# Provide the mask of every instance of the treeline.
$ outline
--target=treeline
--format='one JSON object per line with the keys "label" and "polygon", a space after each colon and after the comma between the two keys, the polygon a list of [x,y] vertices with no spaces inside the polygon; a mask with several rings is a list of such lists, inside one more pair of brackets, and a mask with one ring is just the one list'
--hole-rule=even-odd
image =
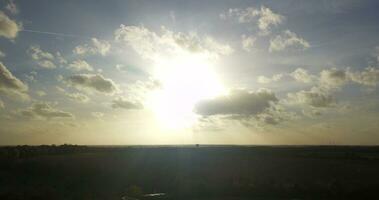
{"label": "treeline", "polygon": [[66,154],[73,153],[79,153],[86,152],[90,149],[86,146],[78,145],[64,144],[62,145],[46,145],[32,146],[26,145],[12,146],[8,146],[0,147],[0,159],[9,159],[14,160],[35,157],[35,156],[52,155]]}

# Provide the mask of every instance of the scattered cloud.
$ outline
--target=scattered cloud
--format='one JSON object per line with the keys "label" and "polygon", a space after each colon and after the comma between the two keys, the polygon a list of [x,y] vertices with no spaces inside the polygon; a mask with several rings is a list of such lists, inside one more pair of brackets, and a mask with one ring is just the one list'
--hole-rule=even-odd
{"label": "scattered cloud", "polygon": [[2,51],[0,49],[0,58],[5,57],[7,55]]}
{"label": "scattered cloud", "polygon": [[30,118],[40,118],[44,119],[61,118],[72,118],[75,116],[74,115],[68,112],[62,111],[55,108],[50,104],[45,102],[36,102],[32,104],[32,106],[24,110],[22,110],[19,112],[22,116]]}
{"label": "scattered cloud", "polygon": [[123,41],[129,45],[140,55],[145,58],[154,59],[160,58],[163,56],[171,57],[179,52],[196,53],[202,53],[205,55],[212,57],[216,57],[220,55],[226,55],[232,53],[233,49],[228,45],[219,43],[209,36],[203,37],[198,36],[195,32],[189,34],[181,33],[182,32],[175,33],[163,27],[160,34],[152,31],[142,26],[126,26],[121,24],[119,29],[114,32],[116,41]]}
{"label": "scattered cloud", "polygon": [[276,74],[271,77],[261,76],[258,77],[257,82],[263,84],[268,84],[274,82],[280,81],[281,80],[285,77],[290,77],[299,82],[305,83],[309,83],[313,81],[315,78],[316,77],[308,73],[308,71],[302,68],[297,68],[296,70],[290,73]]}
{"label": "scattered cloud", "polygon": [[104,113],[100,112],[92,112],[91,115],[96,118],[99,119],[103,118],[104,117]]}
{"label": "scattered cloud", "polygon": [[302,90],[298,92],[294,93],[289,93],[288,95],[289,101],[293,103],[304,104],[309,105],[313,107],[329,107],[335,104],[335,100],[331,94],[329,92],[318,87],[313,87],[308,91]]}
{"label": "scattered cloud", "polygon": [[284,77],[284,74],[276,74],[271,77],[271,78],[263,76],[259,76],[257,80],[259,82],[257,83],[266,84],[273,82],[276,82],[280,80]]}
{"label": "scattered cloud", "polygon": [[112,102],[112,108],[117,109],[115,108],[130,109],[142,109],[143,107],[143,105],[142,104],[133,102],[126,99],[122,97],[119,97],[115,99]]}
{"label": "scattered cloud", "polygon": [[272,27],[277,26],[283,23],[285,17],[272,11],[271,9],[264,6],[259,7],[261,8],[249,7],[244,9],[234,8],[233,9],[229,9],[227,13],[222,13],[220,16],[221,19],[227,19],[229,18],[236,19],[238,23],[252,23],[256,24],[259,30],[261,35],[265,35],[269,33]]}
{"label": "scattered cloud", "polygon": [[17,22],[13,20],[8,17],[4,12],[0,11],[0,36],[10,39],[12,39],[16,38],[18,33],[21,29],[21,26],[16,23]]}
{"label": "scattered cloud", "polygon": [[202,101],[197,104],[195,108],[195,112],[203,116],[222,115],[230,115],[247,116],[256,115],[262,113],[267,109],[271,107],[272,103],[278,102],[278,100],[274,93],[270,91],[265,89],[261,89],[256,92],[251,92],[244,90],[236,90],[232,91],[229,95],[225,96],[221,96],[216,98]]}
{"label": "scattered cloud", "polygon": [[119,90],[117,85],[110,79],[104,77],[100,74],[76,74],[78,75],[73,75],[64,80],[68,85],[76,88],[80,90],[91,91],[95,91],[100,93],[113,95],[115,93]]}
{"label": "scattered cloud", "polygon": [[80,93],[68,93],[66,92],[65,94],[69,99],[77,102],[84,103],[88,102],[90,99],[87,95]]}
{"label": "scattered cloud", "polygon": [[379,79],[379,68],[370,67],[368,67],[363,70],[363,71],[354,72],[350,72],[349,74],[349,78],[350,76],[351,80],[357,83],[367,86],[374,87],[378,85]]}
{"label": "scattered cloud", "polygon": [[6,95],[10,97],[15,97],[16,99],[27,100],[29,99],[29,95],[27,94],[28,88],[28,86],[20,80],[13,75],[7,68],[4,64],[0,62],[0,93]]}
{"label": "scattered cloud", "polygon": [[58,62],[58,63],[63,64],[67,64],[67,60],[63,57],[59,51],[57,52],[56,52],[55,56]]}
{"label": "scattered cloud", "polygon": [[11,13],[11,14],[15,15],[19,13],[19,10],[17,6],[14,2],[14,0],[9,0],[6,6],[5,5],[5,9]]}
{"label": "scattered cloud", "polygon": [[36,90],[36,94],[41,97],[44,96],[46,96],[46,92],[42,90],[38,90],[37,92]]}
{"label": "scattered cloud", "polygon": [[90,43],[76,46],[73,51],[75,54],[80,55],[90,55],[99,54],[103,56],[104,56],[109,53],[111,46],[109,42],[104,40],[100,40],[96,38],[92,38]]}
{"label": "scattered cloud", "polygon": [[4,106],[4,103],[0,98],[0,109],[2,109],[6,106]]}
{"label": "scattered cloud", "polygon": [[296,80],[296,81],[305,83],[309,83],[313,81],[315,77],[314,76],[309,74],[308,71],[302,68],[297,68],[296,70],[289,74],[290,76]]}
{"label": "scattered cloud", "polygon": [[118,71],[122,72],[126,72],[127,70],[127,66],[120,64],[118,64],[115,66]]}
{"label": "scattered cloud", "polygon": [[54,61],[55,58],[54,55],[46,51],[41,50],[40,46],[36,45],[31,45],[27,51],[27,53],[40,67],[48,69],[52,69],[56,68],[56,66],[53,61]]}
{"label": "scattered cloud", "polygon": [[242,35],[242,47],[245,51],[249,52],[253,51],[255,46],[254,47],[257,38],[254,36],[250,36]]}
{"label": "scattered cloud", "polygon": [[347,83],[349,81],[349,77],[347,71],[343,69],[339,69],[333,68],[331,69],[326,69],[321,71],[320,74],[320,84],[325,87],[328,88],[338,88],[343,85]]}
{"label": "scattered cloud", "polygon": [[73,62],[69,64],[69,69],[76,71],[81,71],[85,70],[89,71],[93,71],[93,67],[84,60],[77,60],[73,61]]}
{"label": "scattered cloud", "polygon": [[275,52],[287,50],[293,51],[296,50],[305,50],[309,48],[310,44],[304,39],[298,36],[294,33],[289,30],[287,30],[271,39],[270,41],[269,52]]}

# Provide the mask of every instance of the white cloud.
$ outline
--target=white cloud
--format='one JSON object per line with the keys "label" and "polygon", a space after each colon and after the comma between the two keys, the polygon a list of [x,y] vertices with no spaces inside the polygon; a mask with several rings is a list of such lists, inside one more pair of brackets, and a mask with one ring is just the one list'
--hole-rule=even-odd
{"label": "white cloud", "polygon": [[126,72],[127,71],[127,67],[126,66],[121,64],[118,64],[115,66],[118,71],[122,72]]}
{"label": "white cloud", "polygon": [[325,69],[320,72],[320,84],[325,87],[328,88],[338,88],[346,84],[349,80],[348,74],[346,70],[344,69],[339,69],[333,68],[331,69]]}
{"label": "white cloud", "polygon": [[28,87],[28,86],[17,78],[8,70],[4,64],[0,62],[0,93],[4,94],[10,97],[14,97],[18,99],[24,100],[28,100],[29,98],[28,93],[27,95]]}
{"label": "white cloud", "polygon": [[91,115],[96,118],[99,119],[103,118],[104,117],[104,113],[100,112],[92,112]]}
{"label": "white cloud", "polygon": [[7,55],[2,51],[0,49],[0,57],[5,57]]}
{"label": "white cloud", "polygon": [[270,40],[269,52],[281,51],[286,50],[305,50],[309,48],[310,44],[304,39],[300,37],[299,37],[294,33],[289,30],[286,30],[286,31]]}
{"label": "white cloud", "polygon": [[52,107],[52,105],[48,103],[44,102],[36,102],[30,107],[24,110],[22,110],[19,112],[22,116],[30,118],[40,118],[44,119],[61,118],[72,118],[75,116],[74,115],[68,112],[62,111]]}
{"label": "white cloud", "polygon": [[257,38],[254,36],[250,36],[242,35],[242,47],[245,51],[250,52],[254,49],[255,42]]}
{"label": "white cloud", "polygon": [[68,85],[76,88],[80,90],[91,91],[96,91],[100,93],[108,94],[112,95],[117,92],[119,91],[118,87],[113,81],[113,80],[105,78],[100,74],[76,74],[78,75],[73,75],[64,80]]}
{"label": "white cloud", "polygon": [[58,62],[58,63],[63,64],[67,64],[67,60],[63,57],[59,51],[57,53],[56,51],[56,56],[55,56]]}
{"label": "white cloud", "polygon": [[93,71],[93,67],[84,60],[77,60],[73,61],[73,62],[69,64],[69,69],[71,69],[75,71],[83,71],[81,70]]}
{"label": "white cloud", "polygon": [[88,96],[84,94],[80,93],[65,93],[66,96],[70,99],[77,102],[84,103],[88,102],[90,100]]}
{"label": "white cloud", "polygon": [[261,76],[259,76],[257,80],[259,82],[257,83],[268,84],[274,82],[280,81],[281,80],[285,77],[290,77],[299,82],[305,83],[309,83],[313,81],[314,78],[315,80],[315,76],[309,74],[308,71],[302,68],[297,68],[296,70],[290,73],[276,74],[271,77]]}
{"label": "white cloud", "polygon": [[266,84],[273,82],[276,82],[280,80],[284,77],[284,74],[276,74],[277,75],[273,75],[271,78],[263,76],[259,76],[257,80],[259,82],[257,83]]}
{"label": "white cloud", "polygon": [[0,36],[10,39],[13,39],[17,37],[17,35],[21,28],[17,23],[9,18],[6,14],[1,11],[0,12]]}
{"label": "white cloud", "polygon": [[126,26],[122,24],[115,32],[115,39],[118,41],[123,41],[129,45],[140,55],[145,58],[152,59],[161,58],[162,56],[171,57],[181,52],[190,53],[201,53],[210,57],[216,57],[220,55],[226,55],[232,53],[233,49],[228,45],[221,44],[208,36],[204,37],[200,37],[195,33],[185,34],[179,32],[175,33],[162,27],[160,35],[142,26]]}
{"label": "white cloud", "polygon": [[41,97],[44,96],[46,96],[46,92],[41,90],[37,90],[39,91],[36,91],[36,94]]}
{"label": "white cloud", "polygon": [[90,43],[89,44],[79,45],[74,48],[73,52],[78,55],[82,55],[91,54],[89,55],[98,54],[104,56],[109,52],[111,47],[110,43],[104,40],[99,40],[96,38],[92,38]]}
{"label": "white cloud", "polygon": [[313,107],[329,107],[335,104],[335,101],[332,95],[327,91],[317,87],[313,87],[308,91],[302,90],[298,92],[294,93],[290,93],[288,94],[289,102],[292,103],[304,104],[309,105]]}
{"label": "white cloud", "polygon": [[373,87],[378,85],[379,79],[379,68],[369,67],[368,67],[363,70],[364,71],[356,72],[350,72],[349,75],[350,79],[355,82],[366,86],[370,86]]}
{"label": "white cloud", "polygon": [[37,63],[40,67],[48,69],[52,69],[56,68],[56,66],[52,61],[48,60],[39,60],[41,61],[37,61]]}
{"label": "white cloud", "polygon": [[31,45],[27,51],[27,53],[40,67],[48,69],[52,69],[56,68],[56,66],[53,61],[54,61],[55,58],[54,55],[46,51],[41,50],[41,48],[40,47],[36,45]]}
{"label": "white cloud", "polygon": [[285,17],[279,14],[273,12],[271,9],[264,6],[259,7],[261,8],[250,7],[243,9],[233,8],[235,9],[229,9],[227,13],[224,13],[220,15],[221,19],[226,19],[228,18],[237,19],[238,23],[255,23],[260,31],[260,34],[264,35],[270,33],[271,28],[278,25],[282,24],[285,18]]}
{"label": "white cloud", "polygon": [[115,99],[112,102],[112,108],[113,108],[117,109],[115,108],[130,109],[142,109],[143,107],[143,105],[142,104],[130,101],[122,97],[119,97]]}
{"label": "white cloud", "polygon": [[291,73],[290,72],[290,76],[294,78],[296,81],[305,83],[309,83],[313,81],[314,77],[315,76],[310,75],[307,70],[306,70],[302,68],[297,68],[296,70]]}

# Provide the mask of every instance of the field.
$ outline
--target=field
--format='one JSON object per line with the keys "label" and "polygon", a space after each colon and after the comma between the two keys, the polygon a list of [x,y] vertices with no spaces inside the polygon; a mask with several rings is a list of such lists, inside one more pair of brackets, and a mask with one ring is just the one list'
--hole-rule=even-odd
{"label": "field", "polygon": [[359,199],[376,197],[379,184],[379,147],[325,146],[162,146],[85,146],[64,145],[60,146],[32,146],[0,147],[0,199],[196,199],[213,200],[266,199],[319,199],[336,198],[343,199],[352,198]]}

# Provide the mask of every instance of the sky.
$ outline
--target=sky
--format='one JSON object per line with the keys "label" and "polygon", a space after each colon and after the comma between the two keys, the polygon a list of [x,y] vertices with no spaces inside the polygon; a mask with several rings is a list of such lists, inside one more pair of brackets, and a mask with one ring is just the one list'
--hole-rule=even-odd
{"label": "sky", "polygon": [[0,0],[0,145],[78,144],[91,145],[167,145],[195,144],[272,145],[379,145],[379,139],[379,41],[378,0],[330,0],[310,1],[297,0],[269,1],[225,0],[187,1],[176,0],[170,1],[111,0],[107,1],[41,0]]}

